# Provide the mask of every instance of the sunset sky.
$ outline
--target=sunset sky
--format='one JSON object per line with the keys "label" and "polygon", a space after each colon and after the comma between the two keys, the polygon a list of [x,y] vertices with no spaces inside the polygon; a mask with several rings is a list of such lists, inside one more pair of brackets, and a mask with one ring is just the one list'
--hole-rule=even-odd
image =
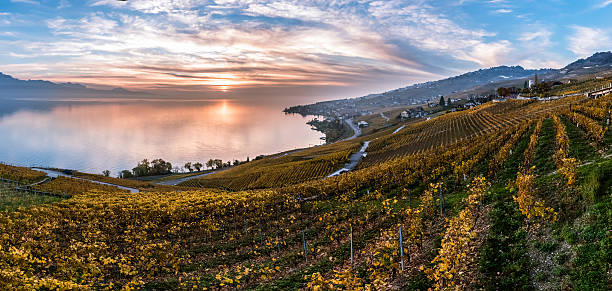
{"label": "sunset sky", "polygon": [[384,91],[423,81],[438,79],[480,68],[501,65],[521,65],[527,68],[558,67],[595,52],[612,50],[612,0],[561,1],[557,0],[462,0],[401,1],[335,0],[218,0],[214,1],[178,0],[129,0],[125,2],[111,0],[0,0],[0,72],[24,79],[43,79],[61,82],[78,82],[94,87],[120,87],[143,90],[202,92],[203,96],[225,94],[251,94],[255,96],[272,96],[276,94],[301,94],[328,98],[351,97]]}

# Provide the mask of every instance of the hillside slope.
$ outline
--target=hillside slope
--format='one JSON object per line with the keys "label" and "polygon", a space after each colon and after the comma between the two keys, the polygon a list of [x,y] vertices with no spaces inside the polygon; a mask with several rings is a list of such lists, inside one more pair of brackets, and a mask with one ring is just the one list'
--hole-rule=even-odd
{"label": "hillside slope", "polygon": [[[612,105],[612,94],[598,99],[575,96],[547,102],[523,101],[490,102],[471,109],[405,125],[400,131],[390,128],[362,138],[372,140],[370,152],[359,169],[336,177],[312,180],[258,190],[232,192],[214,189],[136,193],[132,194],[93,189],[59,201],[39,202],[0,214],[0,287],[11,290],[18,287],[99,289],[110,288],[210,290],[245,289],[256,290],[339,289],[475,290],[544,289],[604,290],[609,288],[611,257],[609,227],[612,221],[612,161],[610,157],[612,136],[606,124]],[[289,165],[307,152],[290,153],[274,166]],[[25,170],[11,170],[12,177],[38,177],[38,173]],[[333,146],[315,149],[322,154]],[[6,192],[6,200],[19,194]],[[271,166],[271,161],[262,162],[263,167]]]}
{"label": "hillside slope", "polygon": [[585,59],[578,60],[561,69],[549,69],[527,70],[519,66],[503,66],[480,70],[441,80],[417,84],[379,94],[374,94],[356,98],[319,102],[314,104],[294,106],[286,109],[287,113],[298,113],[303,115],[352,116],[370,112],[389,107],[400,106],[406,106],[431,101],[435,102],[440,95],[456,98],[493,94],[498,87],[514,87],[523,88],[526,79],[532,79],[536,73],[540,80],[552,81],[556,80],[590,78],[600,74],[609,74],[612,70],[612,52],[599,52]]}

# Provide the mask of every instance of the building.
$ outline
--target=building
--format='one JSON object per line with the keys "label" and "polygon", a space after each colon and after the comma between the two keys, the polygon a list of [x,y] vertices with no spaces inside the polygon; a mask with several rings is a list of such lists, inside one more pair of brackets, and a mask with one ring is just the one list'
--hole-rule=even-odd
{"label": "building", "polygon": [[358,122],[358,127],[360,128],[364,128],[369,126],[369,123],[365,121],[362,121]]}

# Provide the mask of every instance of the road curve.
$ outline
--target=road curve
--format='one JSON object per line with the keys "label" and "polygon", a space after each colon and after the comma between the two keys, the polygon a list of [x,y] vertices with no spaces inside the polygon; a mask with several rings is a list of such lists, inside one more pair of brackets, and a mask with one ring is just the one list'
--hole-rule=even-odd
{"label": "road curve", "polygon": [[361,129],[353,123],[353,119],[351,118],[343,120],[347,123],[354,133],[351,137],[344,139],[344,141],[346,141],[354,139],[360,136],[361,134]]}
{"label": "road curve", "polygon": [[386,120],[388,123],[390,120],[390,118],[385,115],[383,111],[382,113],[381,111],[380,116]]}
{"label": "road curve", "polygon": [[345,172],[351,171],[351,170],[355,169],[361,160],[361,159],[367,155],[366,150],[370,143],[370,141],[365,141],[361,149],[357,152],[353,154],[349,157],[349,162],[345,164],[345,166],[344,167],[329,175],[328,177],[332,177],[337,176]]}

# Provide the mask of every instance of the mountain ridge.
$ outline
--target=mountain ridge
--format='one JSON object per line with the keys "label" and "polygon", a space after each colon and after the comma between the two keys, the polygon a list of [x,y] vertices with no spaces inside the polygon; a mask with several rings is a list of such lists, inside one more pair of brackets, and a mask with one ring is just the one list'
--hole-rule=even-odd
{"label": "mountain ridge", "polygon": [[42,95],[46,98],[71,97],[108,97],[115,94],[128,95],[139,94],[140,92],[130,91],[120,87],[107,90],[102,90],[90,88],[82,84],[69,82],[65,83],[57,83],[46,80],[25,80],[19,79],[7,74],[0,72],[0,88],[3,92],[0,98],[8,98],[15,97],[19,98],[28,97],[28,98]]}
{"label": "mountain ridge", "polygon": [[312,104],[295,106],[285,109],[285,113],[298,113],[304,115],[346,116],[364,114],[380,109],[390,107],[415,105],[430,101],[435,101],[440,95],[447,96],[457,96],[466,97],[462,93],[472,89],[476,92],[495,91],[494,87],[509,86],[521,86],[526,79],[538,74],[541,80],[556,80],[566,78],[572,78],[612,70],[612,52],[599,52],[587,58],[575,61],[560,69],[525,69],[520,66],[501,66],[486,68],[439,80],[419,83],[377,94],[371,94],[366,96],[319,102]]}

